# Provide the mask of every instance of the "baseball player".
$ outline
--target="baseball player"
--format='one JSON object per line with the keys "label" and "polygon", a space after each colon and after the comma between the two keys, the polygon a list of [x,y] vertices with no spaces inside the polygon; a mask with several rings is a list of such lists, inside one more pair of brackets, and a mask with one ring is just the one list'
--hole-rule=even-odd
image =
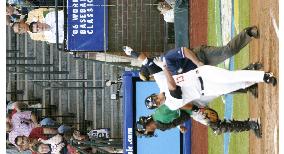
{"label": "baseball player", "polygon": [[166,77],[169,91],[157,94],[152,94],[149,98],[153,104],[160,104],[164,103],[172,110],[183,109],[187,109],[186,107],[188,103],[193,101],[197,102],[202,106],[207,106],[207,103],[221,95],[226,94],[239,89],[242,89],[259,82],[264,82],[276,86],[277,80],[271,72],[257,71],[242,70],[236,71],[229,71],[225,69],[207,65],[201,66],[195,69],[182,74],[174,75],[172,76],[171,72],[168,69],[165,60],[163,61],[159,58],[155,58],[154,63],[163,69]]}
{"label": "baseball player", "polygon": [[190,117],[199,122],[209,127],[213,130],[215,134],[219,135],[223,133],[230,132],[239,132],[253,130],[253,131],[257,137],[261,137],[261,128],[258,122],[249,120],[243,121],[238,121],[234,120],[230,121],[223,120],[223,121],[220,120],[216,111],[212,109],[208,108],[199,108],[193,105],[191,110],[177,110],[173,111],[169,109],[166,105],[162,105],[151,115],[146,117],[142,115],[136,123],[136,135],[141,136],[145,136],[150,137],[155,136],[154,130],[159,129],[163,131],[179,126],[180,131],[183,133],[186,131],[186,127],[181,124],[190,119]]}
{"label": "baseball player", "polygon": [[[162,57],[165,57],[168,65],[169,71],[174,75],[186,72],[196,68],[199,66],[204,64],[209,65],[215,65],[222,62],[226,59],[238,53],[240,50],[242,48],[251,41],[252,38],[259,38],[259,33],[257,27],[249,27],[245,29],[240,33],[225,46],[221,47],[203,46],[198,47],[191,50],[185,47],[173,49],[165,53]],[[146,55],[142,53],[135,52],[132,48],[125,46],[124,50],[127,55],[134,57],[141,61],[142,61],[142,66],[139,75],[142,80],[149,80],[152,74],[154,78],[159,87],[161,92],[165,91],[168,89],[166,84],[164,84],[166,80],[164,74],[160,68],[153,63],[153,59],[146,57]],[[253,95],[257,97],[257,86],[254,85],[246,90],[241,92],[247,92],[248,89]],[[256,64],[251,64],[244,69],[259,69],[263,66],[258,63],[254,63]]]}

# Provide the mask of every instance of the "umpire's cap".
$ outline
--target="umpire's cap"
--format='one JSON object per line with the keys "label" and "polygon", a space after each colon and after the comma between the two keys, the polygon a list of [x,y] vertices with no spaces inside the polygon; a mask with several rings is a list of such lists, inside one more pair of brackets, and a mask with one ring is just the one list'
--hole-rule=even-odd
{"label": "umpire's cap", "polygon": [[158,107],[158,105],[156,103],[154,97],[157,95],[154,93],[152,94],[145,99],[145,104],[146,108],[150,109],[154,109]]}

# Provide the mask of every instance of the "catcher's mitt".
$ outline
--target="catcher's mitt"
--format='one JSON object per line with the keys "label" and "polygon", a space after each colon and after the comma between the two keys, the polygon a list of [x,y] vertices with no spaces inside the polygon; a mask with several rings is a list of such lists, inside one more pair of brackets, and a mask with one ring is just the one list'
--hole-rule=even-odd
{"label": "catcher's mitt", "polygon": [[199,108],[199,112],[200,112],[212,123],[214,123],[218,121],[219,120],[218,113],[214,110],[208,107],[203,107],[205,108]]}

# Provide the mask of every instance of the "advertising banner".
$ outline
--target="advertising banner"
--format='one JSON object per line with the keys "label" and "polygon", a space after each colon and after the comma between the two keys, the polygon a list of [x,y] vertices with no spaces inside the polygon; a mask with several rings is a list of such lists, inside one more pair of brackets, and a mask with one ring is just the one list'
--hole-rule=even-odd
{"label": "advertising banner", "polygon": [[107,50],[108,28],[108,17],[107,0],[68,0],[67,15],[67,37],[66,44],[67,50],[72,51],[100,51]]}

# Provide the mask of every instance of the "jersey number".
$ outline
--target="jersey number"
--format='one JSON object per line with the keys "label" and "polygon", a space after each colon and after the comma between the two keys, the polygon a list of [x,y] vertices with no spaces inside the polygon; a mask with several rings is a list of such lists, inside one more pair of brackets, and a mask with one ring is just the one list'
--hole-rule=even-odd
{"label": "jersey number", "polygon": [[184,81],[184,77],[182,75],[176,78],[176,83],[178,84]]}

